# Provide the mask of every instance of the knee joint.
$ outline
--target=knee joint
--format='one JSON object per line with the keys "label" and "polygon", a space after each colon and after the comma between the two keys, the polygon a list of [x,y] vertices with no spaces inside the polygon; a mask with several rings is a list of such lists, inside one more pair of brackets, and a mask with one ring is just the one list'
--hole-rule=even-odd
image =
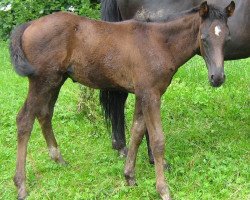
{"label": "knee joint", "polygon": [[32,120],[28,117],[27,118],[27,114],[19,113],[16,119],[16,120],[18,132],[18,136],[22,136],[31,131],[33,124]]}
{"label": "knee joint", "polygon": [[17,186],[18,187],[19,186],[23,183],[24,179],[25,178],[20,177],[22,176],[16,175],[13,177],[13,181],[16,187]]}
{"label": "knee joint", "polygon": [[165,141],[164,137],[160,137],[153,139],[152,144],[152,149],[153,153],[160,153],[164,152],[165,148]]}
{"label": "knee joint", "polygon": [[137,121],[135,122],[134,123],[131,131],[136,133],[140,133],[145,131],[145,127],[143,123]]}

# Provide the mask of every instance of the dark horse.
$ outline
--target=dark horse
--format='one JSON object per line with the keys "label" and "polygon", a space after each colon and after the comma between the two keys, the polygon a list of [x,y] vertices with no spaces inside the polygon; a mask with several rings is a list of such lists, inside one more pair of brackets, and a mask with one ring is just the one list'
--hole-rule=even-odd
{"label": "dark horse", "polygon": [[[141,21],[166,21],[172,17],[173,13],[177,13],[199,5],[203,0],[187,0],[183,1],[179,0],[108,0],[102,0],[102,19],[106,21],[111,21],[115,22],[134,18]],[[250,0],[237,0],[236,10],[234,16],[228,20],[228,24],[231,35],[231,40],[225,45],[224,54],[224,59],[228,60],[245,58],[250,56]],[[118,150],[121,155],[126,154],[127,149],[126,147],[125,132],[124,108],[128,93],[121,91],[115,91],[101,90],[100,95],[100,101],[106,113],[106,117],[111,120],[112,126],[112,144],[114,149]],[[229,4],[231,0],[208,0],[208,2],[223,7]],[[149,144],[149,138],[147,132],[146,135],[150,163],[154,162],[151,150]]]}
{"label": "dark horse", "polygon": [[145,23],[132,20],[118,23],[112,23],[92,20],[69,13],[61,12],[49,15],[22,25],[16,28],[11,37],[10,51],[14,68],[19,75],[29,77],[29,88],[27,98],[17,117],[17,123],[18,137],[16,173],[14,179],[15,184],[18,190],[18,199],[24,199],[27,195],[25,182],[26,178],[25,166],[27,151],[27,146],[34,122],[37,117],[41,127],[52,159],[60,163],[64,163],[53,132],[51,121],[55,104],[61,87],[68,77],[80,83],[93,88],[124,91],[135,94],[136,98],[131,140],[124,172],[126,180],[129,185],[135,185],[135,162],[138,149],[146,129],[148,130],[155,163],[156,177],[156,188],[163,200],[171,199],[167,184],[164,177],[164,137],[161,124],[160,111],[161,97],[171,82],[173,76],[180,66],[200,51],[208,67],[208,76],[212,86],[219,87],[225,80],[224,69],[223,48],[225,43],[230,37],[227,20],[234,12],[235,5],[233,1],[224,9],[209,5],[205,2],[200,6],[189,10],[167,23]]}

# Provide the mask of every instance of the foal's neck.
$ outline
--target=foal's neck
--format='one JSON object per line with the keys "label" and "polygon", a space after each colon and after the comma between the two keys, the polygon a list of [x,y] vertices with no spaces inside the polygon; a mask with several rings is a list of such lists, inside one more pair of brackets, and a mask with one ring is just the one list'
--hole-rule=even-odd
{"label": "foal's neck", "polygon": [[166,23],[162,28],[162,32],[165,36],[166,47],[171,53],[172,59],[174,63],[174,67],[177,69],[191,58],[197,53],[199,47],[199,43],[198,39],[200,22],[200,18],[198,13],[193,13],[171,22]]}

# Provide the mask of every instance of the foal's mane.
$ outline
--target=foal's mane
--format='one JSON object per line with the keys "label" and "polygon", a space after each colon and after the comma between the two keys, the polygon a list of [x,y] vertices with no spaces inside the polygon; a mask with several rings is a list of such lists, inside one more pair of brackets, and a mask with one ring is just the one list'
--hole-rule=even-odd
{"label": "foal's mane", "polygon": [[[154,12],[152,12],[148,10],[143,9],[143,8],[136,13],[134,17],[134,19],[137,21],[148,22],[168,22],[173,21],[177,19],[179,19],[185,16],[199,12],[200,8],[200,6],[196,6],[196,7],[190,9],[179,13],[167,14],[169,15],[163,14],[161,16],[160,11],[164,11],[165,10],[161,10]],[[209,5],[209,13],[207,17],[208,18],[211,20],[217,19],[226,20],[227,20],[227,16],[225,11],[222,10],[218,7],[214,5]]]}

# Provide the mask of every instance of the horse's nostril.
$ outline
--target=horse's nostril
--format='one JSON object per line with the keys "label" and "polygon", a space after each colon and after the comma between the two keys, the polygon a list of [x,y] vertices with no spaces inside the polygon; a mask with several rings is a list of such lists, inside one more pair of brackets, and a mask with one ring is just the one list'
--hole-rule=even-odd
{"label": "horse's nostril", "polygon": [[214,75],[211,75],[211,80],[214,80]]}

